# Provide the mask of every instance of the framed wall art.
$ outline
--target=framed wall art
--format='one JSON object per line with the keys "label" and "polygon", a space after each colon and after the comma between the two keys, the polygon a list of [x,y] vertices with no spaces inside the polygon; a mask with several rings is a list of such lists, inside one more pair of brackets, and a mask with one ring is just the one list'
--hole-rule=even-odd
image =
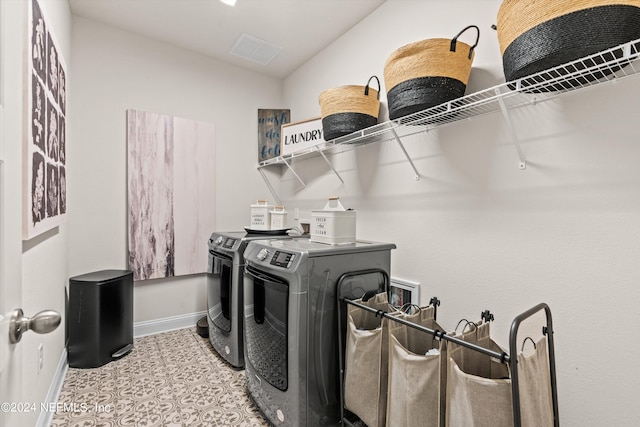
{"label": "framed wall art", "polygon": [[290,110],[286,109],[258,109],[258,162],[262,162],[272,158],[280,156],[281,126],[290,122]]}
{"label": "framed wall art", "polygon": [[25,87],[26,123],[24,150],[24,172],[23,207],[24,211],[23,232],[23,239],[28,240],[66,221],[67,206],[66,185],[67,166],[66,151],[66,124],[67,120],[66,103],[66,65],[52,29],[47,21],[46,14],[38,0],[27,0],[28,34],[27,38]]}
{"label": "framed wall art", "polygon": [[129,269],[133,271],[135,280],[143,280],[193,274],[206,272],[208,263],[207,241],[215,226],[215,128],[214,124],[137,110],[127,110],[127,123],[128,247]]}

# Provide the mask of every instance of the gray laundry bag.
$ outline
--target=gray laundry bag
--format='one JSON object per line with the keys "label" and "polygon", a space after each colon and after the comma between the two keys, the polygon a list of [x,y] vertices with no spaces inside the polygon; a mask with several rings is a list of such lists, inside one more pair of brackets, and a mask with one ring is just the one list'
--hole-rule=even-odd
{"label": "gray laundry bag", "polygon": [[[448,344],[448,358],[446,400],[446,427],[490,426],[495,427],[513,427],[513,414],[511,380],[509,366],[489,356],[453,343]],[[553,426],[553,412],[551,396],[549,367],[546,342],[546,338],[542,338],[536,345],[536,350],[533,355],[525,357],[522,352],[517,355],[521,406],[521,421],[523,427],[540,427]],[[501,354],[504,350],[490,338],[490,323],[484,321],[475,328],[456,337]]]}
{"label": "gray laundry bag", "polygon": [[[389,320],[375,314],[350,305],[348,309],[345,353],[344,402],[346,408],[358,416],[369,427],[384,427],[387,397],[388,339],[388,324]],[[398,312],[388,301],[386,293],[379,293],[365,302],[360,299],[355,302],[386,312],[394,313]]]}
{"label": "gray laundry bag", "polygon": [[[437,340],[433,335],[394,321],[389,322],[389,357],[388,392],[386,422],[386,427],[439,427],[444,419],[444,410],[446,375],[446,342]],[[434,319],[435,307],[422,307],[416,314],[399,316],[410,322],[434,330],[445,332]],[[437,349],[437,354],[427,354],[428,350]]]}

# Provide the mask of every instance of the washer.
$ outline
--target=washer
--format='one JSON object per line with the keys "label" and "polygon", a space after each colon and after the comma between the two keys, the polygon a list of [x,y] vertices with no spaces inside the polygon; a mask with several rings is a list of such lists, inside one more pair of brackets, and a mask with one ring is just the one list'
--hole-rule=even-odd
{"label": "washer", "polygon": [[395,248],[395,244],[359,241],[353,244],[333,246],[295,238],[291,240],[254,240],[249,243],[245,252],[244,287],[245,364],[248,393],[268,420],[275,426],[323,426],[338,425],[340,421],[340,404],[336,285],[342,274],[375,269],[380,272],[354,276],[344,281],[341,287],[341,295],[350,298],[360,298],[366,291],[384,289],[384,274],[389,275],[391,250]]}
{"label": "washer", "polygon": [[215,350],[228,362],[234,367],[240,369],[244,367],[242,299],[243,290],[242,279],[244,264],[244,252],[249,241],[259,239],[291,239],[286,235],[278,235],[270,236],[262,234],[249,234],[245,232],[213,232],[208,243],[209,249],[207,283],[207,317],[210,341]]}

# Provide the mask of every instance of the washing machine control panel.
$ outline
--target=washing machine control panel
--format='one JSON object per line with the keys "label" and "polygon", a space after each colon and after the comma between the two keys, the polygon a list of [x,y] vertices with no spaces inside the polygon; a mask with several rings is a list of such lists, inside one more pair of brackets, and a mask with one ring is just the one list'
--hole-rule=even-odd
{"label": "washing machine control panel", "polygon": [[223,248],[228,249],[232,249],[238,240],[233,238],[228,237],[218,236],[215,240],[209,239],[210,247],[210,249],[212,245],[215,246],[220,246]]}
{"label": "washing machine control panel", "polygon": [[257,259],[261,261],[264,261],[269,254],[270,252],[268,249],[264,248],[260,250],[256,256]]}
{"label": "washing machine control panel", "polygon": [[285,268],[289,268],[292,264],[295,258],[295,254],[285,252],[281,251],[276,251],[271,260],[270,264],[276,266]]}
{"label": "washing machine control panel", "polygon": [[237,239],[229,238],[227,238],[224,242],[222,246],[224,248],[230,249],[233,248],[233,247],[237,241]]}

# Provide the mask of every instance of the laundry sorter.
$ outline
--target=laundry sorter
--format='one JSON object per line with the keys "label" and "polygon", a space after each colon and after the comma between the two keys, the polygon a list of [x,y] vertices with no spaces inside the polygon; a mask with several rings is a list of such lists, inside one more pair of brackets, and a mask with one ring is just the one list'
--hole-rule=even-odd
{"label": "laundry sorter", "polygon": [[[378,301],[362,299],[354,300],[342,295],[339,282],[336,293],[339,312],[348,310],[347,325],[338,325],[341,343],[346,343],[346,348],[340,360],[342,416],[342,425],[355,426],[366,419],[368,427],[392,426],[399,423],[408,426],[444,426],[453,427],[471,425],[514,426],[559,426],[552,319],[549,307],[542,302],[513,319],[509,339],[509,355],[490,339],[489,328],[493,315],[485,310],[481,322],[466,322],[470,327],[468,331],[448,333],[436,325],[434,312],[430,314],[431,318],[417,322],[388,305],[388,310]],[[546,314],[543,336],[537,343],[530,338],[524,339],[523,346],[531,340],[534,350],[530,356],[517,349],[518,332],[521,322],[542,311]],[[381,367],[379,371],[384,395],[387,385],[389,396],[376,406],[375,382],[368,378],[374,370],[364,359],[377,351]],[[364,351],[354,352],[353,348],[358,339],[364,339],[363,349],[376,333],[383,333],[388,328],[388,338]],[[401,346],[395,338],[389,325],[401,325],[408,331],[414,331],[413,344],[405,339]],[[361,371],[364,365],[367,372],[354,380],[351,376]],[[369,315],[369,323],[357,323],[363,318],[362,313]],[[415,411],[412,417],[397,413],[404,411]],[[399,390],[393,389],[404,381],[405,389]],[[374,397],[353,400],[353,395]],[[356,392],[348,387],[358,386]],[[435,307],[423,307],[431,311]]]}

